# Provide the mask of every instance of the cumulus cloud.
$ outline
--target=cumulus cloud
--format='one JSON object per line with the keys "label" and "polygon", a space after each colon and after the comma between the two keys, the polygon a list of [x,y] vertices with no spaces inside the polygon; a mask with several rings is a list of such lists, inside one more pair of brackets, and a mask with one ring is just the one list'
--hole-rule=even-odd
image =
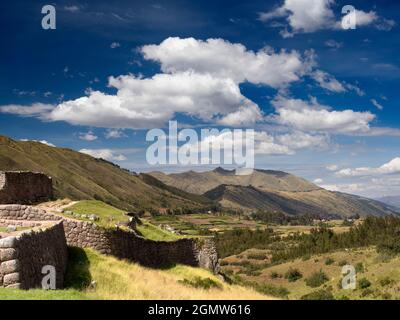
{"label": "cumulus cloud", "polygon": [[306,59],[302,58],[298,52],[294,51],[288,52],[284,51],[276,52],[269,48],[265,48],[255,52],[248,50],[241,44],[234,44],[222,39],[209,39],[205,41],[192,38],[181,39],[176,37],[165,39],[160,45],[146,45],[141,49],[145,59],[157,61],[161,64],[162,71],[166,73],[173,73],[192,70],[200,74],[210,74],[216,77],[232,79],[235,83],[239,83],[247,81],[256,84],[262,84],[277,88],[299,80],[308,67]]}
{"label": "cumulus cloud", "polygon": [[323,183],[323,179],[319,178],[316,179],[315,180],[314,178],[313,183],[318,184],[318,185]]}
{"label": "cumulus cloud", "polygon": [[123,161],[127,159],[125,156],[113,150],[109,149],[80,149],[79,152],[92,156],[92,157],[104,159],[110,161]]}
{"label": "cumulus cloud", "polygon": [[377,175],[400,173],[400,157],[398,157],[393,159],[389,162],[381,166],[376,168],[370,167],[361,167],[353,169],[349,168],[343,169],[337,172],[336,173],[337,176],[342,177],[354,177],[358,176]]}
{"label": "cumulus cloud", "polygon": [[79,139],[87,141],[93,141],[98,139],[98,137],[91,131],[90,131],[86,133],[80,133],[79,135]]}
{"label": "cumulus cloud", "polygon": [[[116,128],[138,128],[161,127],[177,113],[181,113],[198,118],[205,121],[214,121],[232,125],[250,122],[261,119],[261,112],[257,105],[242,95],[239,86],[230,79],[213,77],[209,74],[198,74],[191,72],[170,74],[158,74],[150,78],[143,78],[132,76],[109,77],[109,86],[118,90],[116,95],[108,95],[98,91],[91,91],[88,96],[65,102],[59,105],[49,114],[49,118],[55,121],[62,120],[77,125],[88,125],[97,127]],[[243,117],[239,120],[237,112]],[[251,111],[245,111],[247,107]],[[230,113],[234,114],[227,118]]]}
{"label": "cumulus cloud", "polygon": [[[347,21],[351,12],[337,20],[332,7],[336,4],[334,0],[284,0],[282,5],[268,12],[263,12],[259,14],[259,20],[265,22],[277,19],[286,19],[287,25],[281,30],[280,34],[284,37],[291,37],[296,34],[301,33],[310,33],[325,29],[342,29],[342,21]],[[369,25],[375,24],[376,28],[380,30],[389,30],[394,26],[395,22],[381,17],[374,11],[367,12],[360,10],[355,10],[357,28]]]}
{"label": "cumulus cloud", "polygon": [[310,101],[306,101],[299,99],[295,99],[278,96],[272,103],[276,110],[277,114],[275,120],[282,124],[290,126],[302,131],[318,131],[342,134],[349,134],[361,132],[366,132],[370,130],[370,123],[375,117],[371,112],[357,112],[349,109],[341,111],[335,111],[330,109],[330,107],[319,104],[317,100],[312,97]]}

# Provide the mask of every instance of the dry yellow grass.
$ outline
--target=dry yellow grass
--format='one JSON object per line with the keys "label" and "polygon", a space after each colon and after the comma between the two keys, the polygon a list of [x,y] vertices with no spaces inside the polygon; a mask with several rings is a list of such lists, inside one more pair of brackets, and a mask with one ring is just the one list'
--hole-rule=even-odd
{"label": "dry yellow grass", "polygon": [[[383,299],[387,294],[393,299],[400,299],[400,257],[396,257],[386,260],[376,252],[375,248],[371,247],[347,250],[315,255],[306,260],[299,259],[261,269],[261,274],[257,276],[247,276],[242,273],[242,268],[240,262],[250,261],[254,264],[258,264],[262,261],[249,260],[246,255],[253,250],[247,250],[239,255],[228,257],[223,260],[229,263],[235,263],[235,265],[224,266],[224,270],[231,270],[241,275],[244,279],[277,286],[282,286],[290,290],[289,299],[299,299],[304,295],[310,293],[319,289],[331,287],[333,295],[337,298],[345,296],[351,299]],[[338,285],[342,278],[342,268],[341,264],[344,263],[355,266],[359,263],[363,264],[364,270],[357,273],[357,279],[367,278],[373,284],[367,289],[372,292],[367,295],[363,295],[363,290],[358,286],[356,290],[342,290]],[[313,273],[321,270],[328,276],[329,280],[323,285],[318,288],[312,288],[306,285],[305,280]],[[294,282],[290,282],[284,278],[284,274],[291,268],[296,268],[302,273],[303,278]],[[393,283],[385,286],[381,285],[380,281],[386,278],[390,279]],[[326,265],[327,258],[333,259],[333,263]],[[271,277],[272,273],[280,274],[280,277]]]}
{"label": "dry yellow grass", "polygon": [[[206,270],[179,265],[173,268],[166,270],[158,270],[146,268],[139,265],[116,259],[112,257],[100,255],[88,249],[87,253],[90,261],[90,271],[92,279],[96,281],[96,288],[88,290],[86,294],[88,298],[97,299],[153,299],[157,300],[186,299],[190,300],[195,299],[205,300],[210,299],[221,299],[225,300],[238,299],[248,300],[253,299],[273,299],[273,298],[260,294],[250,289],[238,286],[223,283],[216,277]],[[222,284],[222,289],[211,289],[207,290],[194,288],[178,282],[179,280],[188,279],[192,279],[195,277],[210,278]]]}

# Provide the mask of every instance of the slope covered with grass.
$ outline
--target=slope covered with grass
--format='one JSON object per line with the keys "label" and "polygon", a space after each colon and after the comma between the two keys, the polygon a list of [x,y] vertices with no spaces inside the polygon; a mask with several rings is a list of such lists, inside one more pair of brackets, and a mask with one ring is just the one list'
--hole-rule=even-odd
{"label": "slope covered with grass", "polygon": [[21,290],[0,289],[0,300],[9,299],[154,299],[158,300],[171,299],[268,299],[268,297],[249,289],[238,286],[233,286],[222,282],[207,270],[180,265],[175,266],[168,269],[158,270],[143,267],[137,264],[107,256],[102,255],[90,249],[70,248],[70,254],[69,265],[66,277],[66,289],[50,291],[34,290],[25,291]]}
{"label": "slope covered with grass", "polygon": [[140,176],[132,172],[122,169],[116,165],[101,159],[97,159],[85,154],[74,151],[70,149],[51,147],[38,142],[28,141],[16,141],[0,135],[0,171],[15,170],[42,172],[53,178],[53,185],[56,198],[70,198],[74,200],[93,199],[101,200],[124,210],[151,209],[157,209],[161,207],[178,208],[201,208],[205,204],[195,201],[201,197],[186,198],[187,193],[179,194],[178,190],[170,191],[164,188],[162,183],[158,184],[154,182],[150,184],[146,183]]}

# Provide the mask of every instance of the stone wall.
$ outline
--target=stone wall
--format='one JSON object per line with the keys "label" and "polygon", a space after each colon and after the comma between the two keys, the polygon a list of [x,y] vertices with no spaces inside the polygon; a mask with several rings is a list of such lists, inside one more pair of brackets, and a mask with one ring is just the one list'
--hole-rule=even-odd
{"label": "stone wall", "polygon": [[40,287],[44,274],[42,274],[42,268],[47,265],[55,266],[56,272],[56,288],[62,288],[68,259],[68,254],[66,240],[62,222],[60,221],[44,229],[26,231],[16,236],[10,236],[0,240],[0,285],[9,288],[19,288],[26,289]]}
{"label": "stone wall", "polygon": [[12,205],[0,205],[0,219],[18,220],[31,221],[29,220],[40,221],[58,221],[62,219],[62,217],[49,213],[39,208],[25,205],[14,204]]}
{"label": "stone wall", "polygon": [[41,173],[9,171],[11,172],[0,172],[0,204],[29,204],[47,200],[53,198],[52,179]]}
{"label": "stone wall", "polygon": [[124,230],[120,229],[108,230],[99,227],[93,223],[87,222],[76,221],[69,219],[64,219],[64,228],[68,245],[80,247],[84,247],[92,248],[104,254],[113,255],[119,258],[133,261],[149,267],[162,267],[177,263],[206,268],[216,273],[219,271],[218,258],[213,241],[211,240],[182,239],[175,241],[154,241],[146,239],[140,236],[133,230]]}

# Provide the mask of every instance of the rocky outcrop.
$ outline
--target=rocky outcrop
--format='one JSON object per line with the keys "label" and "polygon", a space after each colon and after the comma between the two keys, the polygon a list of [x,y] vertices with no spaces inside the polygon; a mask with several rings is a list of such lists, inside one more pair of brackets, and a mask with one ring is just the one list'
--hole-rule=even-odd
{"label": "rocky outcrop", "polygon": [[7,172],[0,172],[0,204],[30,204],[51,199],[53,196],[52,179],[41,173],[9,171]]}

